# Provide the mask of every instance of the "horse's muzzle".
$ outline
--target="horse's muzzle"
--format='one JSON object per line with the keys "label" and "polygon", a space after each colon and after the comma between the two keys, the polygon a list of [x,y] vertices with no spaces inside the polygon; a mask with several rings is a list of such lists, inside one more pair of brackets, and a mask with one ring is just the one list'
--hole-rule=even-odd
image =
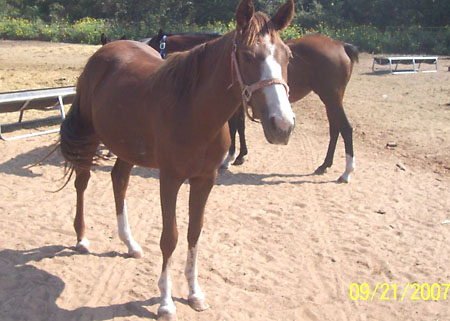
{"label": "horse's muzzle", "polygon": [[265,136],[268,142],[272,144],[287,145],[291,134],[295,126],[295,118],[290,119],[280,118],[275,116],[271,116],[266,121],[263,117],[262,122]]}

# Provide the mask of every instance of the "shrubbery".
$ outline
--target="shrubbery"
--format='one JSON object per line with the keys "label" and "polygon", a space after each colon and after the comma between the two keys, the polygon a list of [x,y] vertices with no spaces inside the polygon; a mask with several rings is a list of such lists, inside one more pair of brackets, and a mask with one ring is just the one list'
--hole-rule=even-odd
{"label": "shrubbery", "polygon": [[[336,29],[320,23],[314,30],[305,30],[295,23],[281,33],[283,39],[297,38],[307,33],[318,32],[340,40],[354,44],[362,51],[377,53],[383,52],[390,53],[450,55],[450,28],[423,28],[419,26],[411,26],[407,28],[386,28],[383,32],[371,25],[357,26]],[[55,41],[92,44],[99,44],[102,31],[110,38],[115,39],[121,38],[124,34],[128,39],[141,39],[151,37],[158,32],[159,26],[151,27],[147,26],[142,22],[136,25],[123,25],[107,20],[102,19],[84,18],[72,24],[64,20],[58,20],[50,24],[46,23],[39,19],[31,21],[26,19],[2,17],[0,21],[0,38],[6,39]],[[164,30],[168,32],[191,31],[211,31],[225,33],[235,28],[234,22],[226,23],[218,22],[216,23],[209,23],[203,26],[193,25],[186,26],[184,25],[172,26],[171,30]]]}
{"label": "shrubbery", "polygon": [[372,26],[354,26],[356,27],[345,28],[337,30],[333,30],[329,28],[324,28],[318,31],[334,38],[339,39],[357,45],[362,50],[368,52],[378,53],[382,52],[387,53],[412,54],[450,55],[450,28],[424,28],[420,26],[412,26],[405,28],[386,28],[383,32]]}

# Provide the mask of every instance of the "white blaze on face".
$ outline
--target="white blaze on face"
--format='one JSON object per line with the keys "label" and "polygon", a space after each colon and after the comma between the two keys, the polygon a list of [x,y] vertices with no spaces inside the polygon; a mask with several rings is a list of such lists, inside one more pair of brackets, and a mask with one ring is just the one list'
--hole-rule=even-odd
{"label": "white blaze on face", "polygon": [[[276,125],[282,130],[287,131],[294,123],[295,116],[292,110],[285,87],[280,84],[273,84],[275,85],[266,86],[261,89],[264,93],[269,110],[269,117],[275,116]],[[261,80],[274,78],[283,79],[282,71],[282,67],[276,60],[274,55],[275,47],[271,42],[270,36],[266,36],[264,40],[269,50],[269,54],[264,61],[262,65],[261,76]]]}

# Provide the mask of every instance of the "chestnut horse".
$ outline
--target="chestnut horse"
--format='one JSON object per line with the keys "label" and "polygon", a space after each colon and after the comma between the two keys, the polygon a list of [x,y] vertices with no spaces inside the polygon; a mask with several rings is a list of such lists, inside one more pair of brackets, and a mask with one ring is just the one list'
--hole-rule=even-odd
{"label": "chestnut horse", "polygon": [[333,163],[334,154],[338,137],[340,133],[344,140],[346,159],[346,167],[344,172],[337,181],[346,183],[350,182],[350,173],[355,169],[352,128],[344,112],[343,101],[345,90],[351,76],[354,64],[358,61],[358,51],[356,47],[350,44],[335,40],[320,34],[312,34],[297,39],[286,41],[293,54],[293,58],[290,62],[288,68],[288,82],[291,87],[290,96],[290,102],[298,101],[312,91],[316,93],[325,105],[329,126],[330,139],[326,156],[324,162],[316,169],[315,174],[323,174]]}
{"label": "chestnut horse", "polygon": [[[329,126],[330,139],[326,156],[322,164],[313,173],[320,175],[324,174],[333,163],[334,154],[339,134],[343,136],[346,158],[346,167],[344,173],[338,178],[338,182],[345,183],[350,182],[350,174],[354,171],[355,165],[353,146],[352,128],[346,116],[343,105],[344,92],[351,76],[354,64],[358,59],[359,54],[357,48],[351,44],[333,39],[320,34],[310,34],[297,39],[285,41],[294,55],[288,66],[288,83],[290,87],[290,102],[295,102],[303,98],[312,91],[316,93],[325,105]],[[233,164],[239,165],[243,163],[247,150],[245,135],[245,116],[244,109],[240,108],[229,121],[229,125],[231,136],[231,143],[228,155],[222,164],[222,168],[228,168],[230,163],[235,158],[235,135],[238,130],[240,141],[240,152]]]}
{"label": "chestnut horse", "polygon": [[[316,93],[325,105],[329,124],[330,139],[327,153],[324,162],[316,169],[315,174],[323,174],[333,163],[334,154],[338,137],[340,132],[344,140],[346,157],[346,169],[337,181],[344,182],[349,182],[351,172],[355,169],[352,136],[352,128],[345,114],[343,106],[343,97],[352,72],[354,63],[358,61],[358,51],[356,47],[350,44],[335,40],[320,34],[310,34],[294,40],[285,41],[293,53],[293,59],[290,60],[288,68],[288,82],[290,89],[290,101],[294,102],[300,100],[312,91]],[[245,137],[245,116],[244,111],[241,107],[229,121],[229,126],[231,138],[231,143],[228,155],[222,164],[222,168],[227,168],[234,159],[233,165],[241,165],[244,161],[244,156],[248,153]],[[183,33],[176,36],[166,35],[166,54],[172,53],[174,48],[181,50],[186,50],[197,44],[189,38],[185,41],[181,41]],[[151,46],[157,50],[163,34],[161,29],[159,35],[152,38]],[[236,130],[239,134],[240,146],[239,156],[235,156],[236,143],[235,145]],[[205,36],[203,41],[207,41],[211,38]],[[198,34],[196,40],[202,39]]]}
{"label": "chestnut horse", "polygon": [[260,116],[266,139],[273,144],[287,144],[295,119],[288,99],[287,66],[291,53],[277,33],[289,25],[294,13],[294,0],[289,0],[269,19],[265,14],[255,11],[252,0],[241,0],[236,10],[236,29],[219,38],[188,51],[174,55],[165,61],[161,59],[159,53],[143,43],[125,40],[111,42],[100,48],[89,60],[78,81],[74,102],[60,129],[60,147],[65,160],[71,165],[71,173],[75,172],[76,210],[74,225],[77,236],[77,251],[87,252],[89,243],[85,234],[84,211],[84,196],[100,140],[118,157],[111,172],[120,240],[126,243],[130,256],[142,257],[142,249],[132,236],[128,221],[125,197],[131,170],[136,165],[160,170],[160,193],[163,224],[160,245],[163,260],[161,274],[158,285],[162,295],[158,310],[159,320],[176,320],[176,308],[171,296],[170,261],[177,243],[176,202],[179,188],[187,178],[190,183],[188,242],[188,251],[185,273],[189,287],[188,303],[196,310],[200,311],[208,308],[204,295],[198,283],[197,260],[198,241],[202,230],[205,205],[217,175],[217,170],[229,147],[230,138],[226,123],[243,101],[243,92],[250,93],[253,112]]}

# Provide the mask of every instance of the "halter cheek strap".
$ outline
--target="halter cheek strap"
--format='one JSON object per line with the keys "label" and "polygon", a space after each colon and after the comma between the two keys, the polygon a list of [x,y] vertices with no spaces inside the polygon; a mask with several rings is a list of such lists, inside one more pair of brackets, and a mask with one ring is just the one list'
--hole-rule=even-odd
{"label": "halter cheek strap", "polygon": [[166,53],[165,55],[166,40],[167,36],[165,35],[163,35],[161,40],[160,43],[160,52],[159,52],[163,60],[164,58],[165,60]]}
{"label": "halter cheek strap", "polygon": [[289,96],[289,87],[287,83],[283,79],[277,78],[271,78],[262,80],[257,82],[250,85],[246,85],[243,81],[237,61],[236,54],[237,50],[236,35],[235,35],[233,48],[231,54],[231,61],[232,65],[231,67],[232,79],[232,83],[230,87],[234,84],[234,77],[235,71],[237,76],[237,80],[240,86],[242,95],[244,108],[247,115],[252,121],[255,121],[255,118],[249,114],[249,107],[251,107],[249,104],[250,101],[254,92],[267,86],[278,84],[283,85],[286,91],[288,98]]}

